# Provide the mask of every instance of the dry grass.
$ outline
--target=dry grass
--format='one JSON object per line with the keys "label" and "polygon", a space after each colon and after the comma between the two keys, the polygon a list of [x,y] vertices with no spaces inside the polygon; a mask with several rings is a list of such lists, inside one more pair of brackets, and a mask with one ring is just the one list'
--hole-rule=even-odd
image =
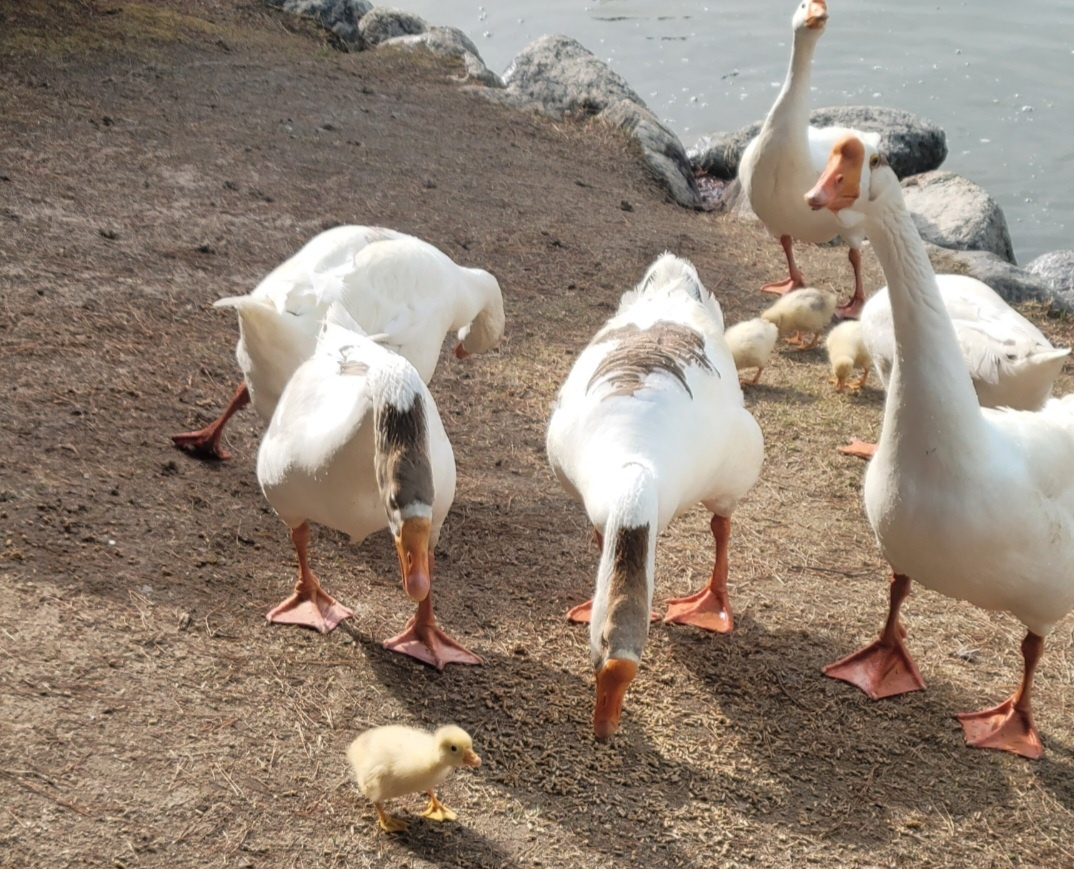
{"label": "dry grass", "polygon": [[[1036,711],[1048,754],[1040,763],[965,748],[952,712],[994,702],[1011,690],[1020,666],[1017,623],[918,589],[906,607],[911,643],[929,691],[876,704],[818,669],[877,633],[885,610],[886,574],[859,506],[862,465],[833,451],[848,435],[876,436],[881,394],[835,395],[822,352],[783,352],[745,399],[765,430],[767,453],[762,479],[734,518],[731,563],[736,629],[730,637],[656,625],[615,741],[599,745],[589,733],[593,685],[584,630],[563,621],[564,610],[590,593],[597,560],[582,513],[555,485],[542,452],[549,402],[576,354],[655,255],[667,248],[692,259],[732,322],[758,313],[769,300],[752,289],[781,270],[779,247],[754,226],[670,206],[620,138],[599,127],[550,124],[496,108],[458,90],[441,67],[394,54],[334,55],[253,5],[155,3],[167,14],[201,17],[231,34],[226,49],[193,26],[146,67],[139,45],[100,55],[73,50],[63,64],[8,46],[0,60],[0,107],[11,134],[1,147],[0,350],[6,377],[0,484],[0,659],[0,866],[581,867],[639,866],[1056,867],[1074,865],[1070,622],[1052,635],[1038,678]],[[437,611],[445,627],[486,658],[486,667],[435,672],[380,649],[408,616],[392,549],[381,536],[355,547],[333,532],[316,531],[312,558],[327,586],[356,611],[353,631],[323,636],[266,625],[263,614],[293,581],[294,553],[252,478],[260,424],[247,412],[230,429],[231,462],[206,466],[172,450],[167,435],[210,419],[234,388],[233,321],[209,302],[250,288],[261,275],[332,221],[388,224],[429,238],[461,261],[489,267],[505,287],[509,332],[499,351],[462,365],[445,355],[432,387],[459,457],[460,487],[437,553]],[[346,775],[343,750],[359,729],[391,720],[432,726],[450,719],[471,729],[486,764],[452,779],[441,792],[461,821],[440,826],[420,820],[418,799],[397,808],[415,821],[406,836],[384,836]],[[712,541],[701,509],[677,520],[658,542],[657,593],[662,598],[700,585],[711,569]],[[850,274],[842,250],[802,247],[801,263],[815,284],[845,289]],[[1074,325],[1029,312],[1058,343],[1074,343]],[[86,28],[108,17],[87,7]],[[867,255],[867,284],[882,282]]]}

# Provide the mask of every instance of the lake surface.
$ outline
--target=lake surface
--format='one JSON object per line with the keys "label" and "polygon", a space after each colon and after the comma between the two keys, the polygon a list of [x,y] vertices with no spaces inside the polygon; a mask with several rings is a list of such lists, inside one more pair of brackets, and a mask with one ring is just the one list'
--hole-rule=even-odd
{"label": "lake surface", "polygon": [[[1074,248],[1074,3],[1064,0],[947,2],[943,0],[830,0],[830,21],[815,53],[812,106],[870,104],[909,110],[938,124],[946,131],[949,155],[943,167],[979,183],[999,202],[1007,219],[1019,264],[1048,251]],[[735,130],[766,115],[782,83],[789,62],[793,0],[747,0],[737,3],[678,0],[541,0],[398,0],[398,7],[419,14],[431,24],[457,26],[473,38],[489,68],[503,75],[514,56],[540,35],[559,32],[575,38],[619,73],[689,148],[706,133]]]}

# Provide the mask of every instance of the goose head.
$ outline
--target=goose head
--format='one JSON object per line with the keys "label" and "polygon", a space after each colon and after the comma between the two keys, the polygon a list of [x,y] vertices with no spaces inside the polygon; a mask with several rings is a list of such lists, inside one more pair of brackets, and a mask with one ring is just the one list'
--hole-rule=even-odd
{"label": "goose head", "polygon": [[421,602],[428,596],[431,583],[432,509],[434,494],[433,474],[429,455],[424,403],[416,394],[410,403],[389,404],[377,410],[375,426],[376,453],[375,464],[377,479],[399,559],[405,593],[415,602]]}
{"label": "goose head", "polygon": [[505,314],[501,290],[495,277],[489,273],[479,269],[470,269],[473,283],[489,300],[472,322],[460,329],[457,334],[458,341],[454,349],[454,355],[459,359],[464,359],[472,355],[484,353],[496,347],[502,338],[505,326]]}
{"label": "goose head", "polygon": [[826,209],[840,216],[844,209],[856,208],[860,212],[868,211],[870,207],[891,195],[891,190],[901,190],[897,177],[882,153],[874,146],[853,135],[848,135],[836,142],[830,153],[828,164],[812,189],[805,194],[805,202],[814,210]]}
{"label": "goose head", "polygon": [[823,31],[828,19],[827,6],[825,0],[802,0],[796,10],[792,20],[792,25],[795,33],[812,33],[819,36]]}
{"label": "goose head", "polygon": [[637,675],[648,634],[652,593],[651,578],[655,565],[655,534],[648,523],[633,527],[620,527],[607,542],[610,557],[602,557],[597,592],[594,596],[590,628],[591,656],[596,678],[596,694],[593,719],[593,730],[598,739],[607,740],[618,730],[625,694]]}

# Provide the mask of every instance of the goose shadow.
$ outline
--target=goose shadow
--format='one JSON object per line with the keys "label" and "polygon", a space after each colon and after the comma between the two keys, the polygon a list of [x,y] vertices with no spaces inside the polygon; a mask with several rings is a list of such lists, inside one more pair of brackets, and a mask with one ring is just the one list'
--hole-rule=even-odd
{"label": "goose shadow", "polygon": [[[853,639],[821,630],[771,630],[748,611],[736,616],[735,631],[729,635],[706,634],[689,627],[667,631],[669,653],[676,663],[705,683],[753,778],[772,783],[764,802],[743,795],[738,802],[760,822],[786,824],[792,829],[839,839],[858,846],[876,847],[895,838],[905,817],[932,816],[940,805],[951,818],[965,818],[987,806],[1004,806],[1016,798],[1008,779],[1007,766],[1026,763],[1025,759],[965,747],[953,710],[973,707],[975,701],[956,685],[934,677],[927,690],[874,702],[853,686],[824,677],[820,667],[845,655],[853,646]],[[1048,746],[1063,758],[1037,768],[1041,777],[1070,793],[1061,776],[1069,774],[1069,749]]]}

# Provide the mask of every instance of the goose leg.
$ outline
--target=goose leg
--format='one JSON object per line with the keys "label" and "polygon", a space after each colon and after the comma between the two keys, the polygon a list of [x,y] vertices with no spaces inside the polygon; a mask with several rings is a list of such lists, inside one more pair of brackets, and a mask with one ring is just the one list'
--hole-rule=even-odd
{"label": "goose leg", "polygon": [[1044,640],[1041,636],[1028,632],[1021,646],[1024,662],[1024,671],[1021,683],[1015,694],[995,707],[976,712],[960,713],[956,716],[962,723],[966,744],[977,747],[1004,750],[1032,759],[1040,758],[1044,750],[1033,722],[1031,703],[1031,694],[1034,672],[1043,651]]}
{"label": "goose leg", "polygon": [[835,311],[836,316],[843,319],[858,319],[865,301],[863,283],[861,272],[861,254],[857,248],[851,247],[849,251],[849,259],[853,269],[855,285],[854,293],[848,304],[837,307]]}
{"label": "goose leg", "polygon": [[922,689],[926,686],[903,641],[905,630],[899,623],[899,611],[903,601],[910,591],[911,578],[902,574],[894,574],[891,580],[889,614],[879,639],[856,652],[823,668],[825,675],[848,682],[858,687],[872,699],[878,699]]}
{"label": "goose leg", "polygon": [[728,544],[730,533],[730,518],[714,514],[710,524],[715,542],[715,563],[709,583],[695,594],[681,598],[668,599],[669,608],[664,618],[665,623],[687,624],[727,634],[733,629],[733,619],[727,592],[728,562]]}
{"label": "goose leg", "polygon": [[[484,662],[478,655],[471,652],[438,628],[433,610],[431,589],[429,593],[419,604],[415,615],[410,618],[403,632],[383,642],[384,649],[407,655],[439,669],[450,663],[478,665]],[[432,554],[430,553],[430,576],[432,573]]]}
{"label": "goose leg", "polygon": [[779,238],[787,260],[789,277],[781,281],[771,282],[763,284],[760,291],[779,295],[783,295],[793,290],[805,286],[805,277],[796,264],[793,251],[793,241],[790,235],[783,235]]}
{"label": "goose leg", "polygon": [[224,426],[231,416],[249,403],[249,393],[246,385],[243,381],[234,393],[227,406],[217,419],[201,430],[176,434],[171,436],[174,445],[186,449],[197,458],[225,460],[231,455],[219,446]]}
{"label": "goose leg", "polygon": [[273,623],[292,624],[312,628],[324,633],[331,631],[344,619],[352,616],[353,612],[335,601],[321,586],[308,564],[307,547],[310,534],[309,525],[307,521],[290,532],[297,553],[299,565],[299,577],[291,596],[268,613],[266,618]]}
{"label": "goose leg", "polygon": [[423,816],[432,820],[440,822],[448,820],[457,820],[457,814],[452,810],[438,800],[434,791],[430,789],[427,793],[429,797],[429,804],[422,813]]}

